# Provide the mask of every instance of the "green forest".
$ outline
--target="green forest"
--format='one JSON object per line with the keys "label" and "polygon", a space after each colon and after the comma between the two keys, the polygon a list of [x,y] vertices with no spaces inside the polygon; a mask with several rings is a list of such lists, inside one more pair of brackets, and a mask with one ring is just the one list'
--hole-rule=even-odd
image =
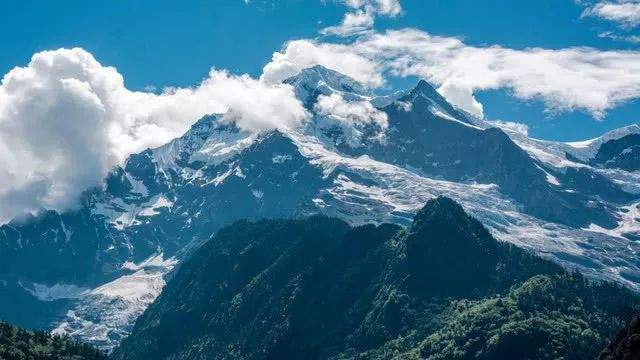
{"label": "green forest", "polygon": [[0,360],[98,360],[107,359],[107,356],[100,351],[88,345],[75,341],[63,336],[53,335],[45,331],[31,331],[22,329],[0,321]]}

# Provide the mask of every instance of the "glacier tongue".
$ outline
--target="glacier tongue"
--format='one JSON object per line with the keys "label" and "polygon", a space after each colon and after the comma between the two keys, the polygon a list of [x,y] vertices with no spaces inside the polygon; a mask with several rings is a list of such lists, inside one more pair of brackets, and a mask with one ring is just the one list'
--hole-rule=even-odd
{"label": "glacier tongue", "polygon": [[173,269],[177,262],[175,258],[164,259],[161,253],[151,257],[139,264],[125,263],[122,267],[135,272],[123,276],[80,295],[79,300],[65,315],[52,332],[61,335],[67,335],[82,339],[104,350],[109,351],[128,335],[136,319],[157,297],[165,285],[164,276]]}
{"label": "glacier tongue", "polygon": [[30,285],[26,285],[21,282],[17,283],[28,292],[40,300],[47,302],[66,299],[78,299],[84,297],[89,293],[90,289],[81,287],[71,284],[55,284],[52,286],[47,286],[43,284],[35,283]]}

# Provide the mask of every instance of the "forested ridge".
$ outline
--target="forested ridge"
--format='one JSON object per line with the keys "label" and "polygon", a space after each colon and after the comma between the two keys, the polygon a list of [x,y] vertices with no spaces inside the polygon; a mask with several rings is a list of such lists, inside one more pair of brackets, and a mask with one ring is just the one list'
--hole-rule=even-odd
{"label": "forested ridge", "polygon": [[418,213],[409,229],[387,224],[352,227],[337,219],[318,216],[296,220],[241,221],[223,229],[184,263],[162,293],[137,322],[132,333],[112,355],[114,359],[315,359],[483,359],[488,360],[539,359],[594,359],[607,346],[636,310],[638,298],[635,294],[617,285],[587,279],[513,245],[495,240],[480,223],[466,214],[460,205],[446,198],[431,201]]}
{"label": "forested ridge", "polygon": [[53,335],[46,331],[36,330],[27,330],[16,327],[0,320],[0,360],[106,360],[107,356],[97,349],[83,343],[72,340],[65,336]]}

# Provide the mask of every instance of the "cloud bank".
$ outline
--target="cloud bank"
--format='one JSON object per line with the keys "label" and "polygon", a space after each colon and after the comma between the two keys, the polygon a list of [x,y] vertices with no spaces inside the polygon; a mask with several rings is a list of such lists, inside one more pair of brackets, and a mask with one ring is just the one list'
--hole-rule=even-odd
{"label": "cloud bank", "polygon": [[584,47],[575,47],[555,50],[538,48],[518,50],[497,46],[480,47],[467,45],[458,38],[435,36],[416,29],[401,29],[361,36],[350,43],[330,43],[313,40],[299,40],[288,43],[283,50],[274,54],[271,62],[264,67],[263,79],[274,82],[295,74],[302,68],[319,64],[350,76],[370,86],[383,86],[385,76],[419,76],[437,85],[441,93],[449,100],[465,110],[477,115],[482,115],[482,107],[473,96],[475,92],[483,90],[508,89],[517,98],[525,100],[537,99],[543,101],[551,111],[585,110],[597,118],[602,118],[608,110],[626,101],[640,97],[640,51],[605,51]]}
{"label": "cloud bank", "polygon": [[128,155],[146,148],[163,144],[187,130],[191,123],[206,114],[226,112],[225,120],[236,121],[241,129],[256,131],[268,129],[295,126],[306,119],[308,115],[289,86],[280,84],[269,85],[246,75],[236,76],[224,71],[214,70],[195,88],[168,89],[161,94],[131,91],[125,88],[122,75],[113,67],[102,66],[89,52],[76,48],[41,52],[34,55],[27,66],[15,68],[3,76],[0,88],[0,221],[4,222],[25,212],[35,212],[42,208],[62,210],[75,206],[82,191],[99,184],[110,169]]}

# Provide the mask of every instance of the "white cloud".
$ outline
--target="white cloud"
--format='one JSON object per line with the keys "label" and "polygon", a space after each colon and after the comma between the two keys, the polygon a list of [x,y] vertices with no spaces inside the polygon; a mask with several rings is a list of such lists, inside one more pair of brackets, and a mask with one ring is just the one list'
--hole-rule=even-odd
{"label": "white cloud", "polygon": [[306,40],[300,40],[290,43],[280,52],[275,53],[271,62],[265,66],[263,77],[273,81],[284,77],[275,70],[287,69],[287,76],[293,75],[302,68],[320,64],[350,76],[370,86],[383,85],[383,74],[388,73],[397,76],[419,76],[439,86],[442,94],[455,104],[472,113],[478,114],[482,108],[472,95],[479,90],[507,89],[516,97],[524,100],[537,99],[544,101],[548,108],[555,111],[585,110],[599,119],[610,109],[626,101],[640,97],[640,51],[604,51],[583,47],[556,49],[531,48],[520,50],[511,49],[495,45],[483,47],[469,46],[457,38],[436,36],[414,29],[402,29],[362,36],[347,44],[328,43]]}
{"label": "white cloud", "polygon": [[343,3],[355,11],[346,13],[341,24],[336,26],[331,26],[323,29],[319,32],[324,35],[336,35],[344,37],[356,35],[361,35],[372,30],[375,18],[378,15],[394,17],[401,13],[402,9],[399,0],[345,0]]}
{"label": "white cloud", "polygon": [[358,147],[361,143],[363,129],[369,125],[373,125],[377,130],[378,137],[383,136],[384,132],[388,126],[388,121],[386,113],[378,110],[368,101],[346,101],[341,94],[334,93],[330,95],[320,95],[314,107],[315,112],[320,116],[320,121],[315,125],[321,128],[337,126],[342,129],[344,140],[350,147]]}
{"label": "white cloud", "polygon": [[611,40],[627,42],[634,44],[639,44],[640,42],[640,36],[638,35],[624,35],[615,33],[611,31],[604,31],[606,32],[599,33],[597,37],[611,39]]}
{"label": "white cloud", "polygon": [[271,84],[278,83],[299,73],[302,69],[316,65],[321,65],[327,68],[338,71],[368,86],[377,87],[384,83],[381,73],[376,69],[377,65],[374,61],[359,54],[351,48],[342,44],[320,43],[314,40],[297,40],[287,43],[282,51],[274,53],[270,62],[263,68],[262,81]]}
{"label": "white cloud", "polygon": [[400,14],[402,10],[402,8],[399,0],[345,0],[344,3],[348,6],[354,9],[360,9],[368,7],[374,12],[382,15],[394,17]]}
{"label": "white cloud", "polygon": [[301,102],[295,97],[292,86],[286,85],[268,85],[247,75],[237,76],[232,75],[225,71],[218,71],[212,70],[209,76],[194,92],[195,101],[204,103],[215,101],[223,107],[221,113],[225,113],[223,121],[233,122],[242,130],[253,132],[267,131],[273,129],[285,130],[297,127],[309,117]]}
{"label": "white cloud", "polygon": [[206,114],[228,112],[224,119],[236,121],[240,128],[260,130],[293,126],[305,120],[308,116],[299,101],[295,99],[291,87],[284,85],[269,85],[245,75],[235,76],[224,71],[212,70],[208,78],[195,88],[166,89],[162,94],[131,91],[125,88],[123,78],[115,68],[102,66],[90,53],[78,48],[42,52],[35,54],[27,66],[15,68],[4,76],[0,85],[0,221],[5,221],[26,211],[36,211],[41,208],[64,209],[74,206],[83,190],[100,183],[105,174],[128,154],[162,144],[184,132],[192,122]]}
{"label": "white cloud", "polygon": [[633,0],[622,1],[613,2],[607,1],[601,1],[590,7],[585,10],[582,15],[584,17],[596,17],[616,23],[624,27],[631,28],[640,25],[640,1]]}
{"label": "white cloud", "polygon": [[483,117],[484,111],[483,105],[478,101],[476,99],[473,94],[474,89],[467,86],[461,86],[454,82],[449,82],[445,81],[437,90],[449,103],[454,104],[458,107],[478,117]]}
{"label": "white cloud", "polygon": [[340,25],[328,27],[321,30],[321,34],[326,35],[353,36],[351,35],[361,34],[372,29],[374,22],[374,16],[370,11],[362,10],[357,10],[352,13],[346,13],[342,22]]}
{"label": "white cloud", "polygon": [[[506,88],[520,99],[542,99],[549,108],[556,110],[586,109],[596,117],[602,117],[607,110],[623,102],[640,96],[640,52],[624,51],[602,51],[590,48],[568,48],[555,50],[536,48],[517,50],[497,46],[481,47],[470,46],[455,38],[433,36],[417,30],[406,29],[379,34],[361,41],[357,45],[362,53],[388,65],[392,72],[402,75],[417,75],[440,85],[442,89],[470,90],[469,94],[479,90]],[[456,104],[474,113],[472,98]]]}

